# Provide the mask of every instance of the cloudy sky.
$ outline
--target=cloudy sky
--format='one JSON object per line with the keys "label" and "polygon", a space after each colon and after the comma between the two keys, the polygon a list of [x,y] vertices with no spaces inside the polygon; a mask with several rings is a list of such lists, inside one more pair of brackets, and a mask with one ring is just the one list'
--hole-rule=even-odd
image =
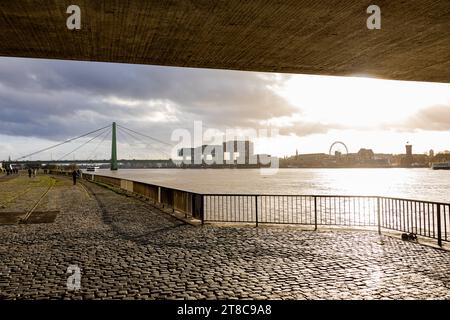
{"label": "cloudy sky", "polygon": [[[114,121],[123,126],[172,144],[171,135],[177,129],[192,130],[194,121],[202,121],[203,128],[219,130],[232,129],[243,132],[249,129],[277,129],[280,134],[269,139],[263,138],[256,140],[256,151],[280,156],[294,154],[297,148],[300,153],[327,152],[331,143],[338,140],[346,143],[350,152],[357,152],[361,148],[372,148],[375,152],[404,153],[404,143],[411,142],[416,153],[450,150],[450,84],[392,81],[355,77],[334,77],[278,74],[136,65],[9,58],[0,58],[0,159],[15,158],[59,142],[108,125]],[[109,130],[105,129],[87,137],[33,157],[33,159],[51,158],[58,159],[69,153],[65,158],[108,158],[110,146]],[[162,158],[172,151],[170,147],[119,129],[119,158]],[[96,139],[70,155],[71,151],[97,135]]]}

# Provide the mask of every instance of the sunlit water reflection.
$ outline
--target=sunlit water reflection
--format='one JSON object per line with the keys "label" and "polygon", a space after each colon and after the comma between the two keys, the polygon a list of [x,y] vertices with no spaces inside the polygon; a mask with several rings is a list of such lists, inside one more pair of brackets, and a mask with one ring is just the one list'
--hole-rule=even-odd
{"label": "sunlit water reflection", "polygon": [[280,169],[277,174],[265,176],[260,174],[260,170],[256,169],[119,169],[116,173],[109,170],[99,170],[98,174],[116,176],[128,179],[182,189],[202,193],[290,194],[345,195],[367,195],[397,197],[450,203],[450,171],[424,169],[419,169]]}

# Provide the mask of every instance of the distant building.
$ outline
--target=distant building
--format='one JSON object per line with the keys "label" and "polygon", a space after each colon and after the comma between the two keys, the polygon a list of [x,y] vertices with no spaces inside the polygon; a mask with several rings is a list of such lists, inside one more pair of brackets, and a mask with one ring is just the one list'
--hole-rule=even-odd
{"label": "distant building", "polygon": [[362,148],[358,151],[357,156],[359,161],[369,161],[374,159],[374,153],[372,149],[366,149]]}
{"label": "distant building", "polygon": [[183,148],[178,151],[178,156],[182,157],[182,163],[185,165],[213,165],[217,166],[226,165],[242,165],[246,166],[253,165],[257,165],[261,164],[260,159],[270,159],[270,155],[259,155],[254,154],[254,146],[253,142],[246,140],[232,140],[221,143],[223,145],[204,145],[194,148]]}
{"label": "distant building", "polygon": [[297,149],[295,155],[284,158],[280,163],[280,167],[303,168],[370,168],[399,167],[428,167],[431,162],[439,162],[450,161],[450,152],[446,153],[440,153],[435,155],[433,150],[430,150],[429,154],[413,154],[412,149],[412,145],[408,142],[405,146],[405,154],[399,154],[376,153],[371,149],[362,148],[356,153],[349,153],[343,154],[336,150],[333,155],[330,150],[329,154],[324,153],[304,154],[298,154]]}
{"label": "distant building", "polygon": [[434,158],[433,157],[433,162],[437,162],[437,163],[441,162],[445,162],[450,161],[450,152],[444,151],[446,152],[436,154]]}
{"label": "distant building", "polygon": [[407,143],[405,146],[406,154],[401,160],[401,166],[411,167],[413,163],[412,146],[411,144]]}
{"label": "distant building", "polygon": [[412,145],[410,144],[406,144],[405,147],[406,151],[406,155],[408,156],[412,156]]}
{"label": "distant building", "polygon": [[302,154],[298,156],[303,160],[308,161],[319,161],[327,159],[331,158],[330,157],[328,154],[322,153],[313,153],[309,154]]}
{"label": "distant building", "polygon": [[429,157],[432,157],[430,158],[434,157],[434,151],[435,150],[431,149],[429,151]]}

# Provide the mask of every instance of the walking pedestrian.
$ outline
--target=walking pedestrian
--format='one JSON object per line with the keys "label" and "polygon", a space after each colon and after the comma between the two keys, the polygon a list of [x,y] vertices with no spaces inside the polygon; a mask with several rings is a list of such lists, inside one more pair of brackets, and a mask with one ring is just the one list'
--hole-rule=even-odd
{"label": "walking pedestrian", "polygon": [[75,170],[74,169],[72,173],[73,185],[76,185],[77,175],[77,171]]}

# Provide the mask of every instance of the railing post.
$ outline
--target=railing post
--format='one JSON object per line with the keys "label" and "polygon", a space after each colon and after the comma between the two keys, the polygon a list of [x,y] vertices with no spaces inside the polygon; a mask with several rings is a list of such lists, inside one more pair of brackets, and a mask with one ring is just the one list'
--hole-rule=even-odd
{"label": "railing post", "polygon": [[161,188],[162,187],[158,186],[158,190],[157,201],[159,203],[161,203]]}
{"label": "railing post", "polygon": [[437,204],[437,230],[438,246],[442,247],[442,242],[441,225],[441,211],[440,209],[441,205],[439,204]]}
{"label": "railing post", "polygon": [[201,223],[203,226],[204,224],[205,218],[204,214],[205,216],[204,207],[204,195],[199,195],[201,196],[200,207]]}
{"label": "railing post", "polygon": [[380,197],[377,197],[377,212],[378,228],[378,234],[381,235],[381,219],[380,202]]}
{"label": "railing post", "polygon": [[256,220],[256,227],[258,227],[258,196],[255,196],[255,210],[256,210],[255,215],[256,217],[255,216]]}
{"label": "railing post", "polygon": [[317,198],[316,196],[312,196],[314,197],[314,213],[315,223],[315,227],[314,229],[316,232],[317,228]]}

